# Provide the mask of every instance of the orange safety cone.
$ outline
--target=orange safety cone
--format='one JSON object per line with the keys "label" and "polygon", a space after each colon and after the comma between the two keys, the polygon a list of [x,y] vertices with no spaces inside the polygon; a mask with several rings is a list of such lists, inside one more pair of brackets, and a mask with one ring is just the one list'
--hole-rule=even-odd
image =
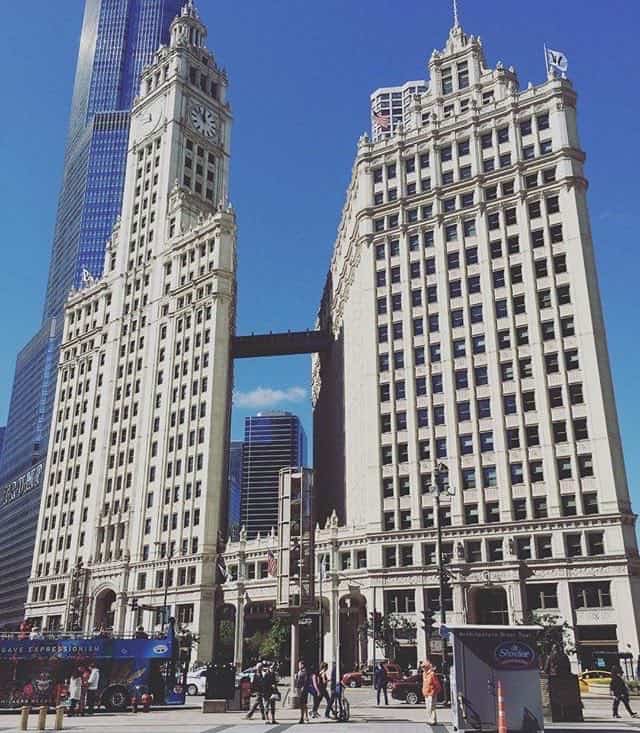
{"label": "orange safety cone", "polygon": [[497,685],[497,707],[498,711],[497,722],[497,729],[498,733],[507,733],[507,726],[504,695],[501,681],[498,680]]}

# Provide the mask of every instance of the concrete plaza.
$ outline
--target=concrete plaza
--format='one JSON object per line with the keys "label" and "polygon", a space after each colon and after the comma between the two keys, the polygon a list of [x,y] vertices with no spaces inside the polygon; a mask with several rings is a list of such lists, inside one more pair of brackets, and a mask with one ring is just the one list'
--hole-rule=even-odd
{"label": "concrete plaza", "polygon": [[[181,709],[160,710],[145,714],[115,714],[101,713],[92,717],[64,719],[64,729],[71,731],[87,731],[91,733],[114,733],[121,731],[128,733],[171,733],[176,730],[185,733],[254,733],[259,730],[268,733],[299,733],[309,727],[298,724],[298,711],[285,708],[277,710],[277,725],[264,724],[259,716],[248,722],[241,713],[212,714],[204,715],[200,712],[200,698],[188,698],[188,705]],[[351,721],[347,724],[328,721],[323,717],[311,721],[310,726],[321,726],[324,733],[334,733],[344,730],[345,726],[356,733],[368,731],[375,733],[414,733],[431,729],[436,733],[448,733],[452,730],[450,710],[438,709],[439,724],[429,728],[425,722],[424,707],[420,705],[412,706],[392,700],[388,706],[376,707],[373,692],[366,688],[347,691],[347,696],[351,705]],[[604,695],[583,698],[585,722],[581,724],[547,724],[546,729],[555,731],[578,730],[598,732],[640,730],[640,721],[625,717],[615,722],[611,715],[611,701]],[[0,733],[18,732],[19,718],[15,714],[0,715]],[[36,715],[31,715],[29,730],[36,730]],[[631,705],[640,711],[640,699],[634,698]],[[49,715],[47,730],[53,730],[53,715]]]}

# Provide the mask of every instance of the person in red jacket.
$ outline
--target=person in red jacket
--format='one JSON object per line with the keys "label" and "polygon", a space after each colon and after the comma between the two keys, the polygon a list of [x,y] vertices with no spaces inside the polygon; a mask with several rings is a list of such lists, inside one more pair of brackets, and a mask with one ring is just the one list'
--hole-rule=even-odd
{"label": "person in red jacket", "polygon": [[442,687],[435,670],[430,660],[426,659],[423,663],[422,668],[422,692],[425,699],[426,712],[427,716],[427,724],[432,725],[436,723],[436,700],[437,696],[441,691]]}

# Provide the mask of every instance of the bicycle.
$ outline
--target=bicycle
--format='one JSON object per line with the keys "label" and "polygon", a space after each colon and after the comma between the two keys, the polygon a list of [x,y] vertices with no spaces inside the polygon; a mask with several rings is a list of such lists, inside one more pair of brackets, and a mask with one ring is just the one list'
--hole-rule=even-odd
{"label": "bicycle", "polygon": [[339,722],[347,722],[350,717],[350,705],[348,700],[344,694],[344,688],[341,688],[339,694],[336,694],[330,709],[330,714],[333,718],[335,720]]}

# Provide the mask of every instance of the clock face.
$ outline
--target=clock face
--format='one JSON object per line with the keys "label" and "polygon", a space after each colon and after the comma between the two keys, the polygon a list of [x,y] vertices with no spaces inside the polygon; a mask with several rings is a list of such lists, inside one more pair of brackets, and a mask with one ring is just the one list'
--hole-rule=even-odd
{"label": "clock face", "polygon": [[195,130],[204,136],[212,139],[215,135],[217,130],[217,122],[216,117],[213,111],[201,105],[196,105],[192,107],[190,114],[192,124]]}

